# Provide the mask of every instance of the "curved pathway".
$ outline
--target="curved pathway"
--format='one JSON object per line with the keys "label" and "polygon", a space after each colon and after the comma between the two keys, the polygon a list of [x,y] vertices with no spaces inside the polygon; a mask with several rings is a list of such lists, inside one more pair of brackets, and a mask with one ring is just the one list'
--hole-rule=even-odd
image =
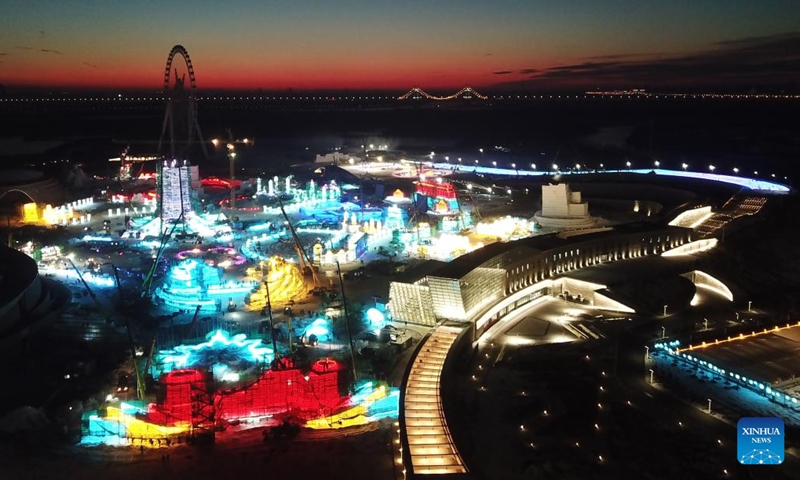
{"label": "curved pathway", "polygon": [[455,327],[437,326],[419,348],[413,359],[404,390],[402,431],[401,436],[404,447],[409,449],[404,456],[404,461],[409,461],[409,473],[418,475],[435,474],[466,474],[467,470],[450,434],[442,406],[441,391],[441,376],[447,354],[463,329]]}

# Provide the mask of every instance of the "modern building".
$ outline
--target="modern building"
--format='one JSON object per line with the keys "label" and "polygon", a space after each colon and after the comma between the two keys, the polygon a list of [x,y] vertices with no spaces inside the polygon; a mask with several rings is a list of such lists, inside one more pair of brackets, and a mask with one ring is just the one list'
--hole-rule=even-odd
{"label": "modern building", "polygon": [[47,204],[54,205],[60,205],[68,200],[68,191],[56,180],[48,177],[41,171],[30,169],[15,168],[0,170],[0,212],[14,212],[14,216],[19,216],[23,204],[34,203],[43,206]]}
{"label": "modern building", "polygon": [[19,251],[0,245],[0,350],[3,350],[33,335],[59,318],[61,313],[71,300],[71,292],[60,283],[39,276],[37,264],[32,258]]}
{"label": "modern building", "polygon": [[[683,347],[676,341],[656,343],[652,354],[656,367],[678,371],[688,365],[694,368],[696,378],[709,377],[715,379],[705,384],[710,388],[726,392],[737,386],[749,390],[749,394],[737,394],[732,391],[724,395],[744,410],[755,409],[760,415],[768,416],[757,409],[767,407],[759,401],[766,399],[776,406],[789,408],[796,411],[800,406],[800,341],[800,322],[776,326],[702,342],[697,344]],[[795,418],[786,419],[796,424]]]}
{"label": "modern building", "polygon": [[570,189],[569,184],[542,185],[542,210],[535,215],[535,219],[541,226],[557,228],[576,228],[589,227],[594,224],[594,220],[589,214],[588,202],[582,201],[581,193]]}
{"label": "modern building", "polygon": [[557,281],[573,270],[603,263],[649,255],[657,255],[692,241],[692,230],[679,227],[665,227],[642,224],[632,224],[609,228],[603,228],[531,237],[515,241],[494,243],[453,260],[413,282],[394,282],[390,284],[389,309],[394,320],[431,326],[442,320],[476,323],[476,335],[484,331],[501,317],[519,306],[545,295],[557,295],[566,289],[577,288],[585,300],[599,308],[621,309],[618,304],[606,296],[599,284],[594,291],[587,282],[566,283]]}

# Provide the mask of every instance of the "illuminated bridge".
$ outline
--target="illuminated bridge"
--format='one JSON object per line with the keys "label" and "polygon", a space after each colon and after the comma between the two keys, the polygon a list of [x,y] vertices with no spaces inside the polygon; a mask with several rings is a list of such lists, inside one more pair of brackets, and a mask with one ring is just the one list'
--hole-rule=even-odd
{"label": "illuminated bridge", "polygon": [[441,379],[447,355],[463,328],[441,325],[433,330],[420,344],[407,373],[401,399],[402,408],[400,417],[404,472],[408,476],[438,474],[464,474],[468,473],[449,431],[442,404],[441,391]]}
{"label": "illuminated bridge", "polygon": [[398,100],[422,100],[424,99],[438,101],[446,101],[450,100],[463,99],[467,100],[472,99],[486,100],[488,97],[477,92],[469,86],[466,86],[454,94],[443,96],[436,96],[428,93],[416,86],[406,93],[398,97]]}

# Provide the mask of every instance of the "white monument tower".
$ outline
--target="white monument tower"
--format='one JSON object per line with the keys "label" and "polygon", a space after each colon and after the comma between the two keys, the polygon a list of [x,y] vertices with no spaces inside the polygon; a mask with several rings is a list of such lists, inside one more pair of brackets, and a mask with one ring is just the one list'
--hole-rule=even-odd
{"label": "white monument tower", "polygon": [[568,184],[551,184],[542,186],[542,210],[534,215],[535,220],[544,227],[559,228],[582,228],[594,226],[595,221],[589,214],[588,203],[583,201],[580,192],[572,191]]}

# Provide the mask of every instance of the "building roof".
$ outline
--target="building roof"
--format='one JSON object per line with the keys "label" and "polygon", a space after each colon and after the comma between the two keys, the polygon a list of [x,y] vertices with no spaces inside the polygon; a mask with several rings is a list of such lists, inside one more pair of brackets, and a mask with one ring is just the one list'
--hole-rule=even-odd
{"label": "building roof", "polygon": [[800,326],[792,326],[775,332],[771,331],[740,340],[722,343],[718,345],[711,344],[705,348],[692,350],[689,354],[735,373],[763,382],[775,383],[788,380],[800,376]]}
{"label": "building roof", "polygon": [[681,228],[648,223],[635,223],[616,226],[612,229],[587,229],[587,233],[581,235],[574,231],[570,231],[569,235],[555,234],[540,235],[509,242],[499,242],[493,243],[457,258],[428,274],[432,276],[457,279],[462,278],[468,273],[478,267],[493,268],[502,268],[518,261],[549,250],[574,244],[601,239],[636,233],[645,233],[660,230],[685,230]]}

